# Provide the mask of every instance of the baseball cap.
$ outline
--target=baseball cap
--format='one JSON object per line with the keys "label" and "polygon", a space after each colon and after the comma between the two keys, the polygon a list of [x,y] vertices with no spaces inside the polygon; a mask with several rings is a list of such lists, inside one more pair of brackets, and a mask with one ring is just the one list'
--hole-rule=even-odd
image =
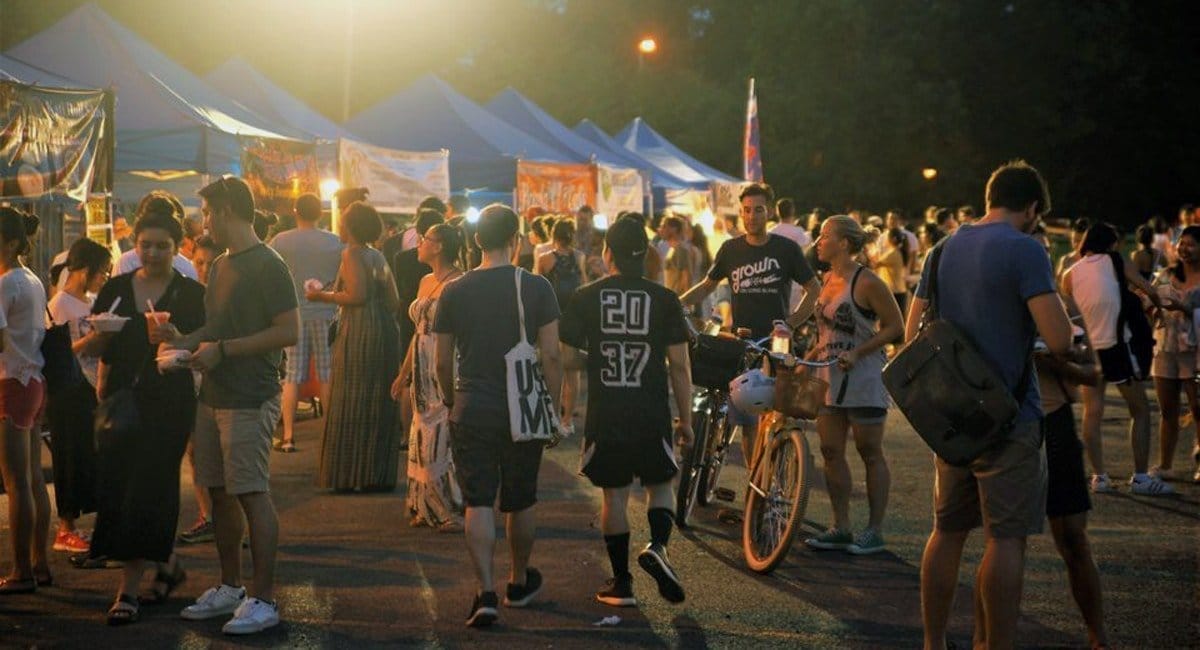
{"label": "baseball cap", "polygon": [[644,228],[637,220],[632,218],[622,217],[609,227],[605,236],[605,243],[614,256],[619,258],[634,259],[642,257],[646,254],[648,246],[648,239]]}

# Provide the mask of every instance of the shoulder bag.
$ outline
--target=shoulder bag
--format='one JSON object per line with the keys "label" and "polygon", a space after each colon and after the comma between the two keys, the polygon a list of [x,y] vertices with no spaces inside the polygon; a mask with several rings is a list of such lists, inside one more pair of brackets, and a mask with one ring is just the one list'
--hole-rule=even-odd
{"label": "shoulder bag", "polygon": [[515,275],[519,330],[517,344],[505,354],[509,419],[511,435],[514,442],[552,441],[561,428],[557,411],[545,381],[537,349],[526,338],[525,318],[521,292],[522,268],[515,269]]}
{"label": "shoulder bag", "polygon": [[951,465],[966,466],[986,452],[1007,440],[1020,410],[1020,404],[1016,396],[1024,396],[1031,379],[1031,350],[1024,351],[1026,361],[1022,376],[1015,391],[1010,391],[991,363],[981,355],[971,337],[957,325],[941,318],[938,306],[938,269],[945,242],[933,249],[929,273],[929,304],[923,316],[919,332],[883,369],[882,376],[886,389],[911,425],[938,457]]}

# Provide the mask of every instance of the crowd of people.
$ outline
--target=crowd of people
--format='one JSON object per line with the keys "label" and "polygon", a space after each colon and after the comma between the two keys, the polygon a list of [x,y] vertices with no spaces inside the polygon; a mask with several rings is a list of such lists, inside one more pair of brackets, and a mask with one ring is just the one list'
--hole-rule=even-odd
{"label": "crowd of people", "polygon": [[[337,215],[339,235],[323,230],[320,200],[301,195],[286,229],[258,209],[246,182],[227,176],[200,190],[202,220],[188,219],[177,197],[154,191],[139,204],[128,251],[115,263],[107,248],[85,238],[74,243],[54,270],[49,293],[22,261],[37,219],[0,207],[0,462],[10,510],[12,571],[0,581],[0,594],[30,593],[52,582],[48,559],[51,508],[39,466],[39,417],[47,403],[58,521],[52,548],[73,553],[80,567],[119,563],[123,568],[108,623],[134,623],[142,607],[162,603],[187,579],[174,545],[216,541],[221,579],[180,613],[189,621],[229,616],[224,632],[250,635],[280,622],[273,596],[278,523],[270,495],[270,454],[295,452],[295,417],[303,385],[314,380],[324,417],[316,483],[335,492],[394,491],[404,450],[409,523],[463,536],[479,584],[466,624],[485,627],[498,619],[500,606],[525,607],[541,592],[543,577],[530,562],[536,535],[537,476],[544,448],[570,436],[582,411],[581,474],[604,493],[600,528],[613,575],[594,597],[612,606],[634,606],[628,506],[635,477],[645,488],[649,540],[635,558],[670,603],[685,600],[685,585],[668,559],[678,448],[692,444],[688,318],[758,339],[815,325],[814,344],[795,353],[837,363],[817,371],[829,387],[815,424],[834,521],[807,546],[862,555],[883,551],[890,475],[883,442],[890,401],[881,376],[886,359],[920,331],[937,272],[939,316],[960,326],[995,367],[1022,407],[1008,439],[964,468],[936,461],[934,526],[922,561],[921,593],[927,648],[943,647],[962,547],[971,529],[983,526],[987,541],[977,583],[976,645],[1014,645],[1026,536],[1040,532],[1047,517],[1094,647],[1106,646],[1099,579],[1085,530],[1090,494],[1117,490],[1103,461],[1100,432],[1106,383],[1115,384],[1129,408],[1134,465],[1128,488],[1136,495],[1169,495],[1184,391],[1197,414],[1195,309],[1200,308],[1200,229],[1189,206],[1176,229],[1152,223],[1138,230],[1139,247],[1125,263],[1112,225],[1073,222],[1071,254],[1054,271],[1042,219],[1051,204],[1039,172],[1019,160],[998,168],[987,182],[985,212],[931,207],[915,233],[900,212],[797,215],[795,203],[758,182],[741,190],[740,213],[706,228],[683,215],[625,213],[602,225],[587,205],[566,216],[490,204],[469,221],[462,200],[425,199],[407,231],[391,227],[366,200],[352,201]],[[81,378],[46,392],[41,346],[48,325],[67,325]],[[850,524],[851,472],[845,449],[851,438],[865,467],[869,519],[858,532]],[[180,462],[191,463],[200,517],[178,536]],[[749,459],[761,412],[732,396],[729,412]],[[505,520],[512,566],[500,598],[493,567],[497,507]],[[1159,464],[1149,466],[1150,413],[1143,382],[1151,376],[1161,410]],[[252,584],[242,585],[242,544],[248,543],[255,566]],[[75,525],[88,512],[98,513],[90,537]],[[1082,441],[1070,405],[1083,403]],[[530,434],[545,415],[553,435]],[[141,588],[146,568],[155,569],[147,591]],[[586,371],[587,404],[577,406]]]}

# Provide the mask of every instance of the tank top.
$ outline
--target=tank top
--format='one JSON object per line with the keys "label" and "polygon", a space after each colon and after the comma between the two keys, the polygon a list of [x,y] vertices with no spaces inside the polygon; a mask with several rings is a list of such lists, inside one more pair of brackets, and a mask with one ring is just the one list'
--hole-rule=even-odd
{"label": "tank top", "polygon": [[[818,359],[828,359],[859,347],[878,332],[876,325],[877,315],[861,308],[853,299],[853,292],[863,268],[859,267],[845,289],[828,303],[817,303],[818,340]],[[888,408],[888,398],[882,380],[882,369],[886,360],[885,353],[880,349],[859,359],[848,373],[836,365],[818,369],[818,376],[829,383],[825,404],[830,406]]]}
{"label": "tank top", "polygon": [[1071,291],[1075,304],[1079,309],[1095,350],[1105,350],[1118,344],[1116,328],[1121,306],[1120,288],[1112,261],[1106,254],[1089,254],[1074,264],[1069,270],[1071,277]]}

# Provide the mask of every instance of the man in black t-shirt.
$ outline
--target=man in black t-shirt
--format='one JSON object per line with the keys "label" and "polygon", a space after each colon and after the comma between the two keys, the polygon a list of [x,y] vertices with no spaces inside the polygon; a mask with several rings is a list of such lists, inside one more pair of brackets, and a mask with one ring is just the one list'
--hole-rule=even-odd
{"label": "man in black t-shirt", "polygon": [[439,386],[452,387],[442,398],[449,411],[450,446],[465,505],[465,537],[480,587],[467,618],[468,626],[483,627],[496,621],[499,598],[493,590],[493,555],[495,543],[495,504],[505,516],[511,557],[511,571],[503,604],[509,607],[526,607],[542,588],[541,572],[529,565],[536,529],[535,511],[538,476],[544,441],[513,442],[510,430],[506,353],[523,340],[538,347],[546,387],[553,400],[551,414],[558,412],[562,373],[558,329],[559,308],[552,287],[545,278],[521,271],[510,263],[520,238],[518,216],[507,206],[492,203],[481,212],[475,237],[483,252],[483,263],[443,289],[435,316],[437,378]]}
{"label": "man in black t-shirt", "polygon": [[[740,194],[741,210],[745,235],[726,241],[718,251],[707,277],[679,298],[684,305],[700,304],[723,280],[728,280],[732,295],[732,316],[734,329],[748,328],[753,339],[757,340],[772,335],[774,320],[784,320],[794,330],[812,315],[820,289],[820,283],[798,245],[789,239],[768,233],[766,225],[774,207],[774,194],[769,185],[757,183],[746,186]],[[742,438],[744,458],[751,459],[758,419],[736,411],[730,406],[730,422],[743,427]],[[802,286],[803,296],[795,311],[788,314],[792,281]]]}
{"label": "man in black t-shirt", "polygon": [[603,490],[602,531],[614,574],[607,587],[596,594],[597,601],[614,606],[635,606],[628,560],[630,536],[626,512],[633,478],[637,475],[648,494],[648,512],[651,541],[638,556],[638,564],[657,581],[660,594],[672,603],[683,602],[685,595],[678,577],[668,561],[665,548],[672,528],[674,497],[672,479],[678,470],[673,449],[668,384],[670,380],[680,417],[674,431],[684,443],[691,444],[689,337],[681,305],[672,291],[643,278],[645,255],[649,245],[645,230],[636,219],[622,217],[607,231],[603,256],[611,274],[577,290],[562,317],[560,337],[565,344],[588,351],[588,404],[581,472]]}

